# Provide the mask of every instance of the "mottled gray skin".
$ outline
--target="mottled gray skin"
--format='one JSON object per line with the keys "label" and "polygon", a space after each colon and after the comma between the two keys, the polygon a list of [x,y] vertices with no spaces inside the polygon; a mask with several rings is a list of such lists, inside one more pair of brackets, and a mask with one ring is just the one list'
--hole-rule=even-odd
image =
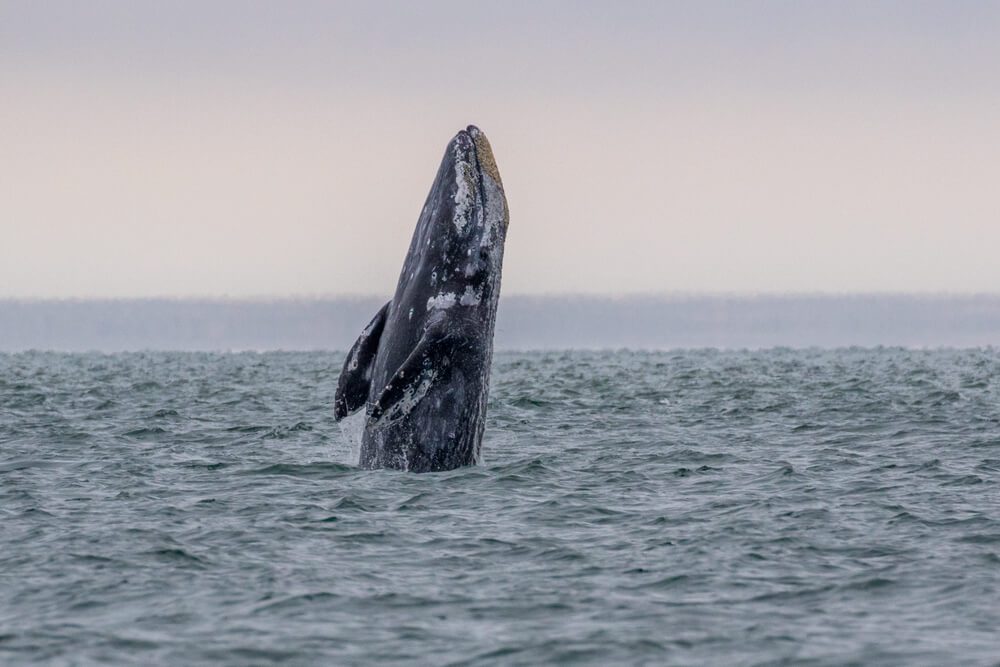
{"label": "mottled gray skin", "polygon": [[472,126],[458,133],[449,144],[417,224],[393,298],[374,317],[347,355],[335,398],[335,418],[339,420],[363,407],[367,410],[359,464],[367,468],[392,468],[419,472],[447,470],[476,463],[480,458],[487,404],[495,321],[508,216],[506,199],[489,143],[483,133]]}

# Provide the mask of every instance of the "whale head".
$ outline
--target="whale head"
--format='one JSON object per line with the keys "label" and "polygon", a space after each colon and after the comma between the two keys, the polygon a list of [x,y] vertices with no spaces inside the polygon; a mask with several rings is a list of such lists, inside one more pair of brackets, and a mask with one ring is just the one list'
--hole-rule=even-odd
{"label": "whale head", "polygon": [[456,134],[449,143],[419,221],[404,271],[410,270],[414,289],[428,290],[427,310],[458,308],[482,308],[485,315],[492,316],[496,308],[509,215],[502,182],[491,147],[484,133],[473,125]]}

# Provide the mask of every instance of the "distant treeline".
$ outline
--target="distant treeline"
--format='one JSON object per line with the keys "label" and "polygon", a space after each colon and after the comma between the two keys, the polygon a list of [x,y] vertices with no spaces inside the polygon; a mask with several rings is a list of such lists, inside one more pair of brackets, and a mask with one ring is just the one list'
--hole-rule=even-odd
{"label": "distant treeline", "polygon": [[[715,347],[723,348],[876,346],[961,347],[1000,345],[1000,295],[960,296],[861,295],[857,296],[768,296],[750,297],[702,296],[678,297],[511,296],[501,300],[495,343],[498,349],[641,348],[656,349]],[[0,351],[43,350],[85,351],[160,350],[346,350],[383,301],[375,298],[328,298],[303,300],[177,300],[169,299],[0,301]]]}

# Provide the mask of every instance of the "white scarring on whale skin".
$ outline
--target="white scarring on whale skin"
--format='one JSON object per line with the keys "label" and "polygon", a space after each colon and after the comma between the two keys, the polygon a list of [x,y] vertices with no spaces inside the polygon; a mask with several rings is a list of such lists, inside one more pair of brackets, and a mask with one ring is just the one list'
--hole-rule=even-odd
{"label": "white scarring on whale skin", "polygon": [[463,306],[478,306],[481,302],[482,294],[481,290],[478,292],[474,292],[471,286],[466,286],[464,293],[463,293],[459,302]]}
{"label": "white scarring on whale skin", "polygon": [[457,144],[454,150],[456,158],[456,167],[455,171],[456,181],[456,191],[454,196],[455,208],[453,218],[453,222],[458,232],[463,231],[468,219],[468,214],[473,205],[473,194],[468,182],[474,176],[469,172],[474,168],[470,163],[462,159],[461,150]]}
{"label": "white scarring on whale skin", "polygon": [[455,304],[458,298],[455,293],[443,293],[428,298],[426,307],[428,311],[435,310],[446,310]]}
{"label": "white scarring on whale skin", "polygon": [[460,297],[456,294],[452,292],[442,293],[428,298],[426,306],[427,311],[438,310],[446,310],[457,304],[464,306],[470,306],[474,307],[480,305],[482,297],[482,292],[473,290],[471,286],[466,286],[465,290]]}
{"label": "white scarring on whale skin", "polygon": [[[419,383],[411,384],[405,391],[402,398],[396,402],[376,420],[368,424],[369,428],[378,428],[408,415],[427,393],[437,377],[439,373],[432,368],[423,372]],[[406,379],[400,376],[399,380]]]}

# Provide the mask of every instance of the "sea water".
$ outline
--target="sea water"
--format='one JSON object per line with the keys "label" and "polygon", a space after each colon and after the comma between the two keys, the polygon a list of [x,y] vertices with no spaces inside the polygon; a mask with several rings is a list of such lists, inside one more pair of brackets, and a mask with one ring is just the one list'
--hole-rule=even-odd
{"label": "sea water", "polygon": [[483,465],[433,475],[357,469],[357,429],[342,431],[332,420],[332,402],[343,353],[0,354],[0,662],[10,664],[712,664],[997,664],[1000,659],[1000,351],[993,349],[913,351],[898,349],[791,350],[737,351],[501,353],[495,358]]}

